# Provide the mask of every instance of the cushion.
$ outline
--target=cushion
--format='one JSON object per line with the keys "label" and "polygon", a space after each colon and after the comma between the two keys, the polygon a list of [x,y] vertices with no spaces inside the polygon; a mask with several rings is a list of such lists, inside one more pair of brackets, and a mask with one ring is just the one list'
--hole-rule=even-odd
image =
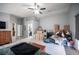
{"label": "cushion", "polygon": [[70,41],[70,44],[73,45],[74,45],[74,41]]}

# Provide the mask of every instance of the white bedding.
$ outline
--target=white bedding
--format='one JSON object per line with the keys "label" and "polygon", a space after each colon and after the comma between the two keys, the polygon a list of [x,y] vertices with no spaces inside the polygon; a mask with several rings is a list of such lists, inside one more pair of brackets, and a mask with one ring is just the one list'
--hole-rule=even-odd
{"label": "white bedding", "polygon": [[46,43],[41,40],[39,41],[40,40],[36,40],[32,42],[42,45],[44,45],[46,47],[45,50],[45,52],[51,55],[66,55],[65,49],[63,45],[60,44],[58,45],[51,43]]}
{"label": "white bedding", "polygon": [[62,45],[56,45],[52,43],[47,43],[41,42],[42,45],[46,46],[45,51],[47,53],[53,55],[66,55],[64,46]]}

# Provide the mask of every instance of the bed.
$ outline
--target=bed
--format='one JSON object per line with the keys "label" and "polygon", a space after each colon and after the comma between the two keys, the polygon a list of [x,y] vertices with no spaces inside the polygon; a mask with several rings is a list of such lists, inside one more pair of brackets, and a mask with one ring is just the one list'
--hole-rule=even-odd
{"label": "bed", "polygon": [[[40,40],[34,40],[24,39],[13,43],[2,46],[0,46],[0,56],[1,54],[6,55],[4,54],[9,55],[13,55],[13,53],[10,49],[11,47],[20,43],[24,42],[28,43],[27,42],[31,44],[31,43],[35,43],[45,46],[45,51],[44,52],[50,55],[66,55],[64,46],[62,45],[56,45],[52,43],[46,43],[42,41],[44,40],[38,41]],[[39,53],[39,52],[40,51],[36,52]],[[27,41],[28,40],[30,41]],[[37,54],[36,53],[36,55],[37,55]]]}

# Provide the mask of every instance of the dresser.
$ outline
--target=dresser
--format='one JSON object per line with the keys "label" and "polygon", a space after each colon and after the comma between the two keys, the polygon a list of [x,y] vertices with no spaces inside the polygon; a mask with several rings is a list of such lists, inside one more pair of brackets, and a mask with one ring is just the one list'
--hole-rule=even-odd
{"label": "dresser", "polygon": [[11,40],[11,31],[0,31],[0,45],[4,45],[5,44],[13,42]]}

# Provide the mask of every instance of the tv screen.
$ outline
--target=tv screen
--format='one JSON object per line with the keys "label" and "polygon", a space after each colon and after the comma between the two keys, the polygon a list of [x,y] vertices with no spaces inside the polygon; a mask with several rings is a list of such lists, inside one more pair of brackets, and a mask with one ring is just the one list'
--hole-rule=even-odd
{"label": "tv screen", "polygon": [[0,21],[0,29],[6,29],[6,22]]}

